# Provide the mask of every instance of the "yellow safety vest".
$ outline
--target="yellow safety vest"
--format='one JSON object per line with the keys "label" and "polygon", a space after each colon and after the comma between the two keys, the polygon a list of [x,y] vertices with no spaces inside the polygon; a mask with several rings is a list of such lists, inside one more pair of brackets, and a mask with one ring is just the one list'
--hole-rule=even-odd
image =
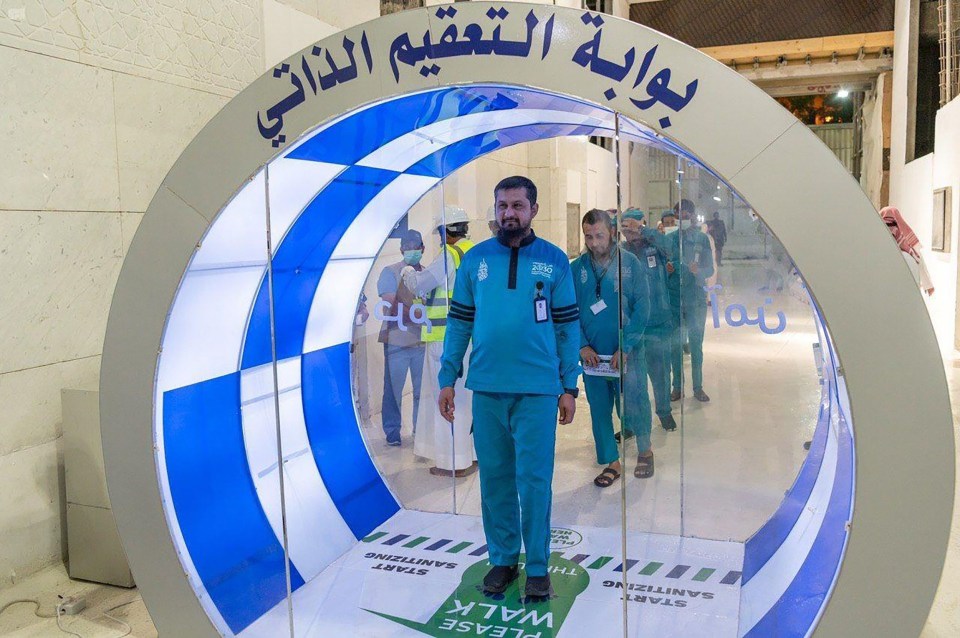
{"label": "yellow safety vest", "polygon": [[[428,295],[426,301],[427,316],[431,325],[430,330],[425,324],[421,329],[421,339],[425,342],[440,342],[444,341],[449,301],[453,295],[453,287],[448,288],[442,283]],[[445,244],[444,248],[452,258],[455,269],[459,269],[464,254],[475,245],[465,237],[453,245]]]}

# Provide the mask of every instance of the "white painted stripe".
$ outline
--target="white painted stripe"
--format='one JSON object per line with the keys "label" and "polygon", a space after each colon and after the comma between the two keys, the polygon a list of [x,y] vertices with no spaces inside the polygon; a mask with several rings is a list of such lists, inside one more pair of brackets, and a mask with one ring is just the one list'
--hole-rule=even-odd
{"label": "white painted stripe", "polygon": [[[311,201],[337,176],[347,168],[346,166],[305,160],[279,158],[270,163],[270,176],[271,228],[274,244],[274,254],[297,218]],[[265,224],[261,224],[260,229],[265,228]]]}
{"label": "white painted stripe", "polygon": [[822,526],[829,504],[834,485],[838,459],[838,450],[836,418],[832,417],[820,472],[807,503],[790,533],[777,551],[742,589],[741,606],[741,636],[747,634],[777,602],[793,581],[806,560]]}
{"label": "white painted stripe", "polygon": [[[265,271],[267,254],[264,176],[262,170],[241,189],[213,223],[193,258],[172,306],[163,341],[163,352],[158,371],[158,390],[162,392],[233,373],[238,370],[248,319]],[[285,234],[304,208],[329,181],[343,170],[344,166],[280,158],[270,165],[271,217],[274,238],[278,238]]]}
{"label": "white painted stripe", "polygon": [[591,116],[562,111],[534,109],[515,109],[471,114],[439,121],[406,134],[386,144],[359,161],[358,165],[398,171],[404,171],[417,162],[453,143],[480,134],[513,127],[547,124],[568,124],[612,128],[612,116],[606,115]]}
{"label": "white painted stripe", "polygon": [[[312,579],[341,555],[355,545],[356,540],[331,499],[317,468],[310,446],[305,423],[300,385],[301,357],[294,357],[278,362],[277,373],[279,392],[280,426],[284,463],[284,482],[289,556],[293,564],[306,581]],[[277,453],[272,363],[241,372],[241,392],[243,433],[248,465],[262,507],[278,540],[282,543],[282,517]]]}
{"label": "white painted stripe", "polygon": [[190,385],[237,372],[239,365],[239,357],[246,332],[247,320],[264,272],[264,266],[250,266],[187,273],[182,283],[166,327],[157,381],[159,396],[165,391]]}
{"label": "white painted stripe", "polygon": [[423,195],[437,184],[440,180],[434,177],[400,174],[368,203],[343,234],[332,255],[332,259],[375,258],[386,239],[396,224]]}
{"label": "white painted stripe", "polygon": [[[364,283],[374,263],[374,259],[331,260],[328,262],[315,292],[307,320],[302,351],[306,353],[345,343],[351,342],[359,297]],[[368,310],[372,311],[372,306],[368,306]]]}

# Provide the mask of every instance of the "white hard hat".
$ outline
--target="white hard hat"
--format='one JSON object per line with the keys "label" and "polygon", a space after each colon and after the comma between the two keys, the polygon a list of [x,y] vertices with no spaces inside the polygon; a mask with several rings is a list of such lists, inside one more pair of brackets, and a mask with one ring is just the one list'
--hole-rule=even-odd
{"label": "white hard hat", "polygon": [[436,228],[457,223],[467,223],[469,220],[466,212],[462,207],[451,205],[445,205],[442,213],[437,213],[434,218],[434,222],[433,227]]}

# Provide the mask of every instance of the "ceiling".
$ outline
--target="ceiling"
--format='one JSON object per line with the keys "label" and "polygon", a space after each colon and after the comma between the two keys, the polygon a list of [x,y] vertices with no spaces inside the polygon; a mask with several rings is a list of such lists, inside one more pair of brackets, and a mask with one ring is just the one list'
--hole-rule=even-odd
{"label": "ceiling", "polygon": [[825,36],[890,31],[894,29],[895,0],[667,0],[660,2],[648,2],[630,5],[630,18],[698,48],[724,45],[812,38]]}

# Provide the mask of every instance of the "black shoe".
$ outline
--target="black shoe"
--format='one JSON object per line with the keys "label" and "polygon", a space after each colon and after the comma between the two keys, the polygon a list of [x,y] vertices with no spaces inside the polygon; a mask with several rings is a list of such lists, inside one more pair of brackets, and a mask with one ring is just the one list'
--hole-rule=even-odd
{"label": "black shoe", "polygon": [[519,574],[519,568],[514,564],[513,566],[494,566],[485,576],[483,582],[483,591],[486,593],[496,594],[503,593],[512,582],[518,578]]}
{"label": "black shoe", "polygon": [[660,418],[661,424],[664,430],[669,431],[673,431],[677,429],[677,424],[672,415],[667,415]]}
{"label": "black shoe", "polygon": [[[621,442],[621,432],[617,432],[616,434],[615,432],[615,439],[618,444]],[[634,437],[636,435],[632,432],[627,431],[626,438],[628,440]]]}
{"label": "black shoe", "polygon": [[550,581],[549,575],[539,577],[534,577],[528,576],[526,582],[524,595],[529,598],[550,598],[553,594],[553,590]]}
{"label": "black shoe", "polygon": [[670,398],[671,402],[675,402],[680,400],[683,396],[681,391],[679,390],[673,390],[671,393]]}
{"label": "black shoe", "polygon": [[694,389],[694,398],[701,402],[710,402],[710,397],[701,389]]}

